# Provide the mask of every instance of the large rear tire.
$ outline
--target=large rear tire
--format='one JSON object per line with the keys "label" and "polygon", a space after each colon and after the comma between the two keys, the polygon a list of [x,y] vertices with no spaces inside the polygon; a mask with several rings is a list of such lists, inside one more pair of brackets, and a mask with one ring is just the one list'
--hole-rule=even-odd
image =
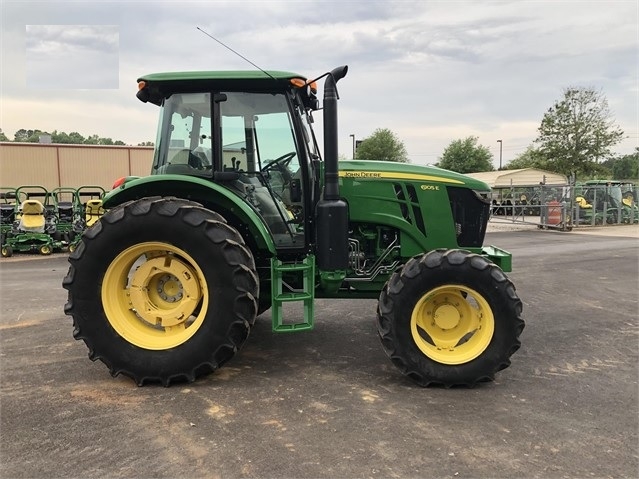
{"label": "large rear tire", "polygon": [[63,284],[69,293],[65,312],[73,317],[75,338],[86,342],[91,360],[99,359],[106,364],[113,376],[121,374],[131,377],[139,386],[149,382],[161,382],[165,387],[176,381],[193,381],[199,376],[213,371],[232,358],[245,341],[256,316],[259,287],[253,257],[239,233],[227,224],[222,216],[186,200],[159,197],[143,199],[127,203],[111,210],[86,231],[76,249],[68,256],[71,265]]}
{"label": "large rear tire", "polygon": [[509,366],[511,356],[520,346],[519,336],[525,325],[521,318],[522,304],[515,291],[515,287],[498,266],[479,255],[460,250],[436,250],[409,260],[404,267],[390,278],[381,293],[378,308],[378,332],[385,352],[401,372],[422,386],[437,384],[448,387],[460,385],[473,387],[477,382],[493,380],[496,372]]}

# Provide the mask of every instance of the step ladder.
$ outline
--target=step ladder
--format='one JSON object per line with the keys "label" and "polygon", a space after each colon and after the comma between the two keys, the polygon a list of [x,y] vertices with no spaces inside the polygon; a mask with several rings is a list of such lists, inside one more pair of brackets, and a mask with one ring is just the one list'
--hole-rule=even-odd
{"label": "step ladder", "polygon": [[[295,262],[283,262],[275,258],[271,258],[271,284],[272,330],[276,332],[295,332],[313,329],[315,289],[314,281],[315,271],[315,261],[313,255],[308,255],[304,260]],[[303,306],[303,321],[295,323],[285,322],[283,304],[293,302],[301,302]],[[297,284],[301,278],[303,286],[301,290],[293,290],[282,281],[285,273],[288,277],[297,275]]]}

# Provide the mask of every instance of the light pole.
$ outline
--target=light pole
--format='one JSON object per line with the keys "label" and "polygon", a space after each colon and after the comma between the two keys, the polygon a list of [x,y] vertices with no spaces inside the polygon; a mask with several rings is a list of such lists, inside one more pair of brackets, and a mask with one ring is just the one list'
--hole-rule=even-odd
{"label": "light pole", "polygon": [[499,170],[503,169],[502,168],[502,149],[503,143],[501,139],[498,139],[497,142],[498,142],[500,146],[499,155]]}
{"label": "light pole", "polygon": [[352,138],[352,158],[354,161],[355,157],[355,135],[353,134],[348,135]]}

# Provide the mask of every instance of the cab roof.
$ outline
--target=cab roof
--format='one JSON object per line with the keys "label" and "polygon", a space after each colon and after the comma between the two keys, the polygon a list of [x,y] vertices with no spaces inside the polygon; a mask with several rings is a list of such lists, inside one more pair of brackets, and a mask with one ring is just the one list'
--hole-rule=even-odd
{"label": "cab roof", "polygon": [[215,82],[232,80],[233,81],[272,81],[274,77],[277,80],[289,80],[292,78],[306,78],[296,73],[284,71],[277,71],[271,70],[267,71],[255,70],[228,70],[226,71],[194,71],[154,73],[142,76],[138,81],[145,80],[155,82],[203,81]]}
{"label": "cab roof", "polygon": [[307,81],[304,76],[292,72],[271,70],[267,71],[253,70],[232,70],[227,71],[194,71],[153,73],[138,77],[138,84],[142,85],[142,89],[146,90],[143,96],[137,95],[143,101],[149,101],[159,105],[163,99],[176,92],[230,91],[266,92],[277,91],[283,91],[291,86],[290,79],[297,78]]}

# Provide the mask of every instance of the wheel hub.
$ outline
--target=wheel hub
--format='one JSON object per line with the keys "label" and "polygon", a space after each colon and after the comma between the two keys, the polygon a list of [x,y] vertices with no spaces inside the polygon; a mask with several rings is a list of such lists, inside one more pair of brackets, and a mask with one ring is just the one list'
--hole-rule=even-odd
{"label": "wheel hub", "polygon": [[149,259],[136,270],[132,277],[129,292],[129,302],[141,319],[153,325],[166,328],[183,323],[193,314],[201,298],[201,290],[195,274],[190,267],[177,258],[170,256],[163,256]]}
{"label": "wheel hub", "polygon": [[172,303],[179,301],[183,298],[183,287],[178,278],[171,274],[162,275],[158,280],[158,284],[156,290],[161,298],[165,301]]}
{"label": "wheel hub", "polygon": [[461,317],[459,312],[455,306],[449,304],[445,304],[436,308],[434,315],[434,320],[436,325],[440,328],[444,330],[449,330],[455,328],[459,323]]}

